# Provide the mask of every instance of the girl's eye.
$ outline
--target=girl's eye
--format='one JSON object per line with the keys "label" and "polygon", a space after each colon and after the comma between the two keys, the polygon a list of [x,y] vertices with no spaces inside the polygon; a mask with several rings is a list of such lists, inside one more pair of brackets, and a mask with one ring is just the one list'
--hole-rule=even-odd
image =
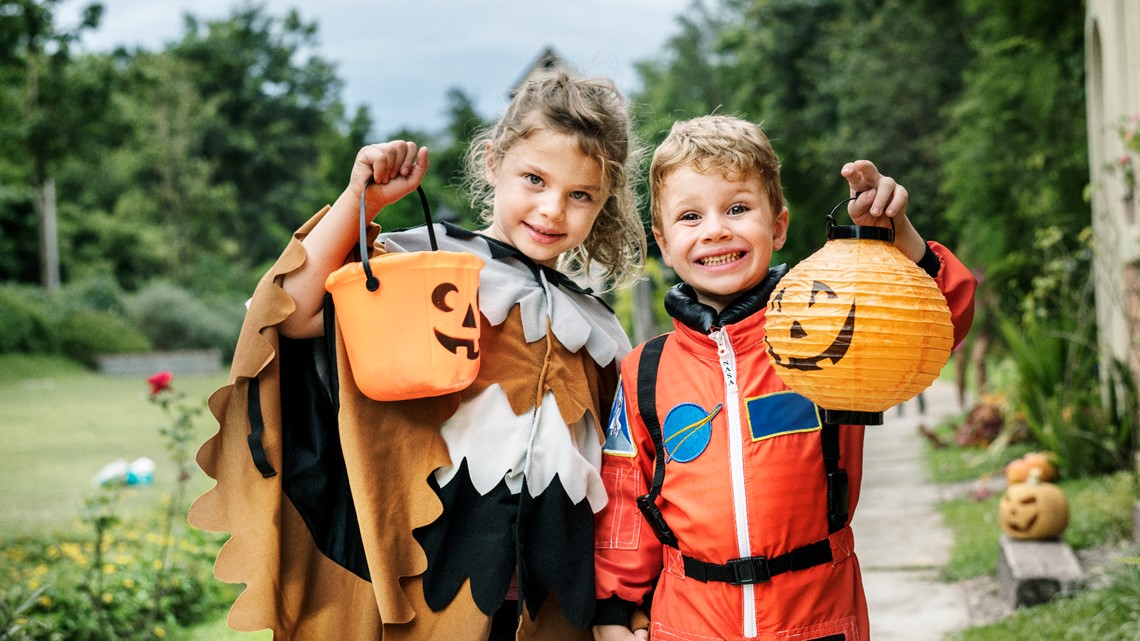
{"label": "girl's eye", "polygon": [[737,215],[742,214],[748,211],[748,207],[742,204],[736,204],[731,207],[730,208],[728,213],[731,215]]}
{"label": "girl's eye", "polygon": [[525,179],[531,184],[537,186],[541,186],[543,183],[542,179],[536,175],[529,173],[525,174]]}
{"label": "girl's eye", "polygon": [[575,191],[570,193],[570,198],[577,201],[590,202],[592,198],[589,193],[582,191]]}

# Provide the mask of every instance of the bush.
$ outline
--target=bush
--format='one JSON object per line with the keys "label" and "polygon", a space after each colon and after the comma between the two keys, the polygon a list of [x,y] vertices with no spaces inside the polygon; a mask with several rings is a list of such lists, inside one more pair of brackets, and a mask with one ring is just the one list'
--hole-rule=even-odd
{"label": "bush", "polygon": [[55,341],[50,319],[45,311],[41,294],[31,287],[5,285],[0,287],[0,353],[55,353]]}
{"label": "bush", "polygon": [[241,303],[235,302],[230,304],[208,303],[197,298],[187,291],[168,282],[155,281],[141,289],[129,303],[130,316],[134,322],[150,340],[155,348],[164,350],[185,349],[218,348],[226,359],[232,356],[234,345],[239,332],[245,309]]}
{"label": "bush", "polygon": [[136,328],[125,320],[110,313],[81,308],[73,308],[63,312],[56,325],[57,347],[59,352],[90,367],[97,366],[97,356],[101,354],[111,354],[145,352],[151,350],[151,341]]}

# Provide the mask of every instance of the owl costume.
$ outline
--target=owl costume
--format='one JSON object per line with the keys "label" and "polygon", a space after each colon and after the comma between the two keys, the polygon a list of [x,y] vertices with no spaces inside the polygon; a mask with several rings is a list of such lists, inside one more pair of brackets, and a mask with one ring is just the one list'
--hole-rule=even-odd
{"label": "owl costume", "polygon": [[[222,581],[247,584],[231,610],[228,623],[236,630],[272,629],[276,640],[483,640],[509,591],[519,599],[521,615],[517,639],[586,639],[594,608],[593,517],[608,500],[599,472],[605,420],[616,386],[618,361],[631,347],[612,311],[598,298],[555,271],[536,264],[510,246],[449,224],[435,225],[440,250],[473,252],[486,262],[480,274],[481,362],[478,379],[463,391],[438,397],[392,402],[375,402],[358,391],[326,298],[326,337],[298,340],[280,336],[277,327],[296,307],[280,283],[307,260],[301,241],[324,215],[324,210],[304,225],[256,288],[236,348],[229,383],[215,392],[208,403],[221,428],[199,451],[198,464],[218,483],[191,506],[190,522],[199,528],[232,533],[216,560],[215,574]],[[384,251],[430,250],[426,226],[378,237]]]}

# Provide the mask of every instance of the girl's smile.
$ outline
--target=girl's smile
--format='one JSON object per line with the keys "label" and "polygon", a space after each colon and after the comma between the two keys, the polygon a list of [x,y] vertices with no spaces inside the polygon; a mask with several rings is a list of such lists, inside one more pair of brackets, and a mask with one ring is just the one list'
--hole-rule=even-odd
{"label": "girl's smile", "polygon": [[589,234],[600,211],[609,196],[599,162],[581,151],[575,137],[545,129],[537,129],[526,138],[520,140],[510,147],[496,165],[488,168],[489,179],[495,190],[493,223],[484,233],[513,246],[539,264],[555,267],[559,256],[582,243]]}

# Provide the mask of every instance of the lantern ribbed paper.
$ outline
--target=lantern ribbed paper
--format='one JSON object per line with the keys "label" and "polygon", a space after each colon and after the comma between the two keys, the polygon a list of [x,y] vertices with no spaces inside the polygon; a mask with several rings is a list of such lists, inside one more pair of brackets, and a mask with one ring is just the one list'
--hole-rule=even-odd
{"label": "lantern ribbed paper", "polygon": [[776,287],[767,309],[766,338],[774,367],[784,383],[828,411],[881,412],[920,393],[936,379],[949,357],[953,341],[953,326],[946,300],[932,278],[887,241],[847,238],[829,240],[824,247],[789,271]]}

